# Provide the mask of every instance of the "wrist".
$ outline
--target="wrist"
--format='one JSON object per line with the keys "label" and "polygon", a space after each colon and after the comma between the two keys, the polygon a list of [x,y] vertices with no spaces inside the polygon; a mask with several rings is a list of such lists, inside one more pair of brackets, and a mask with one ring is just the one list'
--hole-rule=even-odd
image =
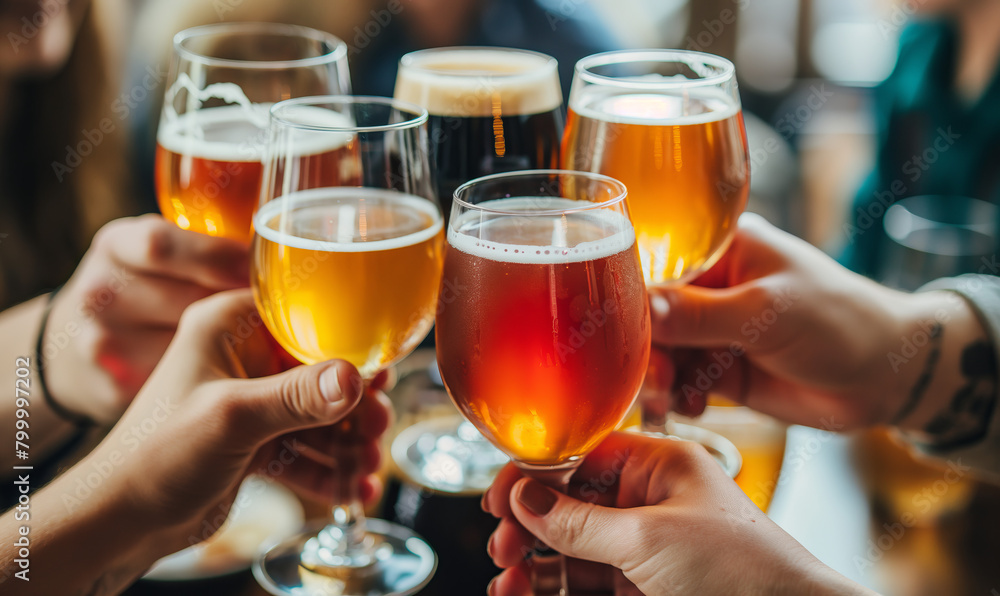
{"label": "wrist", "polygon": [[895,384],[887,399],[891,412],[886,422],[903,430],[922,430],[948,406],[955,395],[966,382],[962,372],[963,353],[972,343],[988,341],[984,327],[969,303],[959,294],[948,291],[932,291],[912,294],[902,301],[899,312],[901,324],[893,346],[887,355],[890,373],[896,375]]}
{"label": "wrist", "polygon": [[75,378],[73,383],[66,387],[62,382],[62,377],[55,372],[70,355],[66,350],[70,345],[59,345],[58,339],[53,343],[52,334],[67,336],[71,340],[80,334],[79,324],[71,321],[63,326],[57,319],[57,305],[64,296],[60,295],[61,287],[57,287],[45,297],[45,304],[41,313],[34,353],[39,391],[47,408],[62,421],[77,428],[87,428],[96,424],[95,417],[79,404],[69,402],[66,397],[75,395],[79,392],[80,378]]}

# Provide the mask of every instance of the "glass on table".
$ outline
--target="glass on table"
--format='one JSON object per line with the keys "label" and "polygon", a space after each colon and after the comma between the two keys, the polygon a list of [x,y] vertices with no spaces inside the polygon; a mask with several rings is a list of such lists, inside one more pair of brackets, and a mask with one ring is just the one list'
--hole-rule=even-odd
{"label": "glass on table", "polygon": [[714,433],[730,441],[738,451],[741,465],[734,477],[736,482],[744,492],[762,511],[767,512],[779,482],[786,447],[787,425],[773,418],[740,405],[710,394],[705,412],[694,419],[676,416],[676,420]]}
{"label": "glass on table", "polygon": [[[176,34],[158,131],[155,170],[156,195],[162,214],[183,229],[249,242],[252,237],[251,218],[259,200],[264,146],[267,138],[268,111],[273,103],[297,96],[350,93],[346,43],[329,34],[305,27],[271,23],[224,23],[191,28]],[[327,173],[336,177],[336,170]]]}
{"label": "glass on table", "polygon": [[969,197],[938,195],[923,195],[901,199],[886,210],[883,225],[888,241],[877,275],[878,280],[885,285],[907,291],[914,291],[924,284],[936,279],[970,273],[993,273],[991,257],[995,256],[998,246],[998,226],[1000,209],[995,204]]}
{"label": "glass on table", "polygon": [[[386,98],[330,96],[287,100],[272,107],[269,143],[264,164],[262,203],[254,218],[251,282],[257,307],[269,331],[288,352],[307,365],[339,357],[354,364],[366,381],[413,350],[433,325],[443,257],[443,219],[433,195],[427,151],[426,113],[421,107]],[[255,563],[254,574],[270,593],[293,595],[313,593],[376,596],[414,593],[427,583],[437,564],[432,548],[410,530],[381,520],[366,520],[357,493],[357,476],[349,461],[338,461],[342,477],[331,521],[309,527],[305,533],[272,545]],[[331,169],[352,180],[340,187],[326,175]],[[350,434],[353,420],[349,417],[329,431]]]}
{"label": "glass on table", "polygon": [[[543,170],[494,175],[471,181],[456,190],[449,223],[443,282],[464,289],[460,300],[441,301],[436,320],[437,357],[444,385],[461,412],[526,474],[563,492],[584,457],[624,420],[641,386],[650,350],[649,312],[634,235],[625,201],[625,187],[619,182],[602,175],[555,170]],[[547,581],[559,586],[557,593],[566,594],[565,560],[548,556],[535,558],[536,590]],[[555,578],[546,576],[541,570],[554,571]]]}

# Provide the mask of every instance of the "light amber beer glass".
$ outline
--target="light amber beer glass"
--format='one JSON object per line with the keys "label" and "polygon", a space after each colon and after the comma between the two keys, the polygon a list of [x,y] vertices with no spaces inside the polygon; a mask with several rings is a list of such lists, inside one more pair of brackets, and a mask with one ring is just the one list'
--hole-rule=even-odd
{"label": "light amber beer glass", "polygon": [[626,183],[645,278],[650,285],[669,285],[687,282],[710,267],[724,251],[733,237],[739,216],[745,208],[749,191],[749,163],[746,137],[733,64],[722,58],[704,53],[670,50],[631,50],[599,54],[582,59],[576,67],[563,143],[563,167],[606,174]]}
{"label": "light amber beer glass", "polygon": [[[346,44],[333,36],[310,28],[268,23],[227,23],[192,28],[178,33],[174,40],[174,49],[157,137],[155,177],[158,202],[163,215],[183,229],[249,242],[252,235],[251,219],[260,197],[263,151],[267,135],[268,110],[275,101],[306,95],[349,92]],[[335,168],[324,169],[330,185],[345,183]]]}
{"label": "light amber beer glass", "polygon": [[[263,203],[254,218],[251,281],[256,304],[268,330],[287,351],[306,364],[338,358],[354,363],[366,381],[407,354],[423,339],[434,321],[444,248],[443,218],[434,197],[427,147],[426,113],[421,107],[387,98],[328,96],[293,99],[273,105],[267,155],[263,168]],[[305,533],[280,542],[262,554],[254,564],[255,577],[273,594],[363,594],[367,596],[411,594],[423,587],[434,572],[437,557],[424,541],[404,527],[379,520],[366,520],[350,476],[351,461],[337,462],[349,490],[340,495],[331,520],[308,527]],[[352,183],[335,185],[323,173],[331,171],[349,173]],[[350,432],[351,419],[329,432]]]}
{"label": "light amber beer glass", "polygon": [[625,187],[609,177],[576,172],[545,170],[495,175],[475,180],[457,189],[449,223],[443,283],[462,290],[453,300],[441,300],[436,321],[437,356],[443,382],[460,411],[490,440],[528,474],[552,486],[564,487],[576,466],[625,418],[642,384],[650,349],[650,327],[647,301],[632,228],[625,203]]}
{"label": "light amber beer glass", "polygon": [[423,339],[432,326],[443,258],[442,217],[436,205],[426,199],[393,190],[348,187],[315,189],[293,193],[265,204],[257,214],[255,228],[259,239],[254,246],[254,287],[268,328],[280,344],[301,362],[311,364],[335,358],[351,361],[368,378],[410,352]]}

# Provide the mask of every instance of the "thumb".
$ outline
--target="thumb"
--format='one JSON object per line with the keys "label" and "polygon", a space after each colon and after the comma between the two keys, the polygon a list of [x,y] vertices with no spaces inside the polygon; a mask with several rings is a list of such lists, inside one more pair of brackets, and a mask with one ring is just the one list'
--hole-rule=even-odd
{"label": "thumb", "polygon": [[637,520],[630,510],[610,508],[583,502],[549,488],[535,480],[527,478],[518,481],[511,493],[511,507],[514,514],[523,527],[550,547],[567,556],[621,567],[636,540],[637,523],[629,523]]}
{"label": "thumb", "polygon": [[223,381],[229,385],[223,394],[233,396],[225,409],[232,419],[232,427],[243,436],[251,435],[253,441],[259,442],[284,433],[304,428],[333,424],[344,418],[360,400],[363,388],[362,378],[354,366],[343,360],[334,360],[310,366],[300,366],[269,377]]}

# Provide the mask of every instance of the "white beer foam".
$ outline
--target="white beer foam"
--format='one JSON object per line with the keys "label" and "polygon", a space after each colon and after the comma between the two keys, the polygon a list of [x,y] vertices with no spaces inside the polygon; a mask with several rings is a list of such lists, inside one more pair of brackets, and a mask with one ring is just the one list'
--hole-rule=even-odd
{"label": "white beer foam", "polygon": [[[327,252],[372,252],[401,248],[424,242],[439,233],[443,225],[443,219],[436,204],[427,199],[393,190],[356,187],[332,187],[312,189],[293,193],[270,201],[260,208],[254,218],[254,230],[262,237],[277,244],[303,249]],[[356,227],[354,221],[361,200],[400,204],[429,216],[433,222],[429,227],[400,237],[374,241],[358,242],[343,239],[353,237]],[[325,241],[301,237],[281,230],[288,220],[302,217],[309,219],[308,215],[288,215],[295,211],[307,211],[318,208],[328,210],[334,206],[338,211],[338,240]],[[285,218],[277,217],[284,212]]]}
{"label": "white beer foam", "polygon": [[482,239],[483,232],[487,226],[496,226],[523,216],[493,214],[484,224],[482,212],[474,210],[463,213],[458,221],[451,224],[448,231],[448,242],[454,248],[468,254],[495,261],[520,264],[562,264],[588,261],[609,257],[629,249],[635,244],[634,230],[629,220],[623,214],[605,209],[595,209],[576,213],[573,217],[582,225],[588,225],[614,231],[604,238],[567,246],[565,218],[559,215],[532,215],[532,211],[544,209],[551,210],[579,209],[582,202],[548,197],[524,197],[519,199],[505,199],[480,203],[479,207],[518,211],[520,207],[532,206],[531,210],[523,211],[535,221],[541,221],[548,217],[552,225],[551,236],[553,241],[546,245],[511,244]]}
{"label": "white beer foam", "polygon": [[[636,89],[622,90],[591,86],[572,92],[569,108],[576,114],[596,120],[615,123],[660,126],[702,124],[725,120],[734,116],[740,111],[740,106],[731,96],[719,89],[701,89],[650,91]],[[697,108],[697,113],[686,113],[693,108]]]}
{"label": "white beer foam", "polygon": [[[268,132],[253,122],[263,117],[264,122],[268,121],[271,104],[263,103],[253,105],[255,114],[249,116],[244,106],[234,105],[198,110],[186,113],[173,120],[162,122],[156,139],[164,149],[182,155],[218,161],[239,162],[259,162],[263,160],[264,147],[268,141]],[[335,150],[347,144],[353,138],[350,133],[293,129],[293,156],[306,156]],[[311,106],[296,106],[293,113],[295,122],[308,123],[323,127],[350,127],[353,123],[347,116],[328,110]],[[218,128],[226,126],[238,127],[238,139],[205,139],[205,128]]]}
{"label": "white beer foam", "polygon": [[548,112],[561,107],[562,96],[555,64],[549,57],[526,52],[480,48],[470,48],[411,55],[409,64],[399,67],[395,90],[395,98],[423,106],[430,114],[438,116],[467,117],[494,116],[494,107],[500,107],[503,116],[530,115]]}

